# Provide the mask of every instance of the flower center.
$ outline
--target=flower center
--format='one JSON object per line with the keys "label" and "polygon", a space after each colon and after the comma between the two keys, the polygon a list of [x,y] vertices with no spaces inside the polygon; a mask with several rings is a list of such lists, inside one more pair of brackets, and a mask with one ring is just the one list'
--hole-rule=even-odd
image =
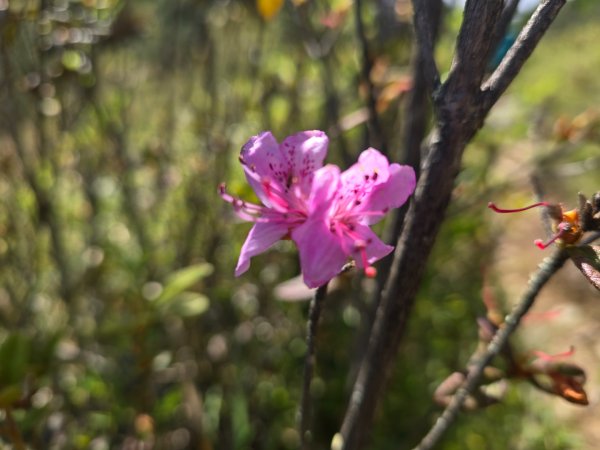
{"label": "flower center", "polygon": [[[355,225],[347,220],[333,218],[329,229],[337,235],[341,243],[343,251],[348,254],[354,254],[358,253],[362,264],[365,275],[369,278],[374,278],[377,274],[376,268],[369,264],[366,250],[371,241],[363,239],[355,230]],[[353,241],[353,248],[349,249],[346,242],[347,237]]]}
{"label": "flower center", "polygon": [[545,202],[539,202],[522,208],[512,209],[503,209],[496,206],[493,202],[489,202],[488,207],[498,213],[513,213],[525,211],[537,207],[547,207],[550,217],[555,220],[554,228],[556,232],[548,241],[544,242],[540,239],[535,239],[534,244],[541,249],[545,249],[553,243],[558,242],[564,244],[574,244],[580,239],[583,233],[579,224],[579,215],[577,210],[563,211],[562,205],[552,204]]}

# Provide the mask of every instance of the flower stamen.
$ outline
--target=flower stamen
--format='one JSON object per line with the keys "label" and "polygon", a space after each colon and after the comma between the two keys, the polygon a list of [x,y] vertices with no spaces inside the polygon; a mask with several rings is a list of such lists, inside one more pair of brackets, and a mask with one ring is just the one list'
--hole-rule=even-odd
{"label": "flower stamen", "polygon": [[265,208],[259,205],[253,204],[232,196],[227,192],[225,183],[219,184],[219,194],[224,201],[231,204],[236,215],[244,220],[256,223],[261,222],[266,222],[269,220],[263,217],[269,212]]}
{"label": "flower stamen", "polygon": [[572,344],[568,351],[563,352],[553,355],[551,355],[541,351],[534,351],[533,354],[538,358],[544,361],[552,361],[558,359],[572,356],[575,352],[575,348]]}
{"label": "flower stamen", "polygon": [[513,213],[520,212],[535,208],[545,206],[543,207],[550,206],[551,205],[547,202],[539,202],[522,208],[512,209],[505,209],[497,207],[493,202],[489,202],[487,207],[498,213]]}
{"label": "flower stamen", "polygon": [[558,232],[553,236],[545,243],[540,239],[535,240],[534,243],[537,247],[543,250],[550,246],[551,244],[560,239],[566,234],[571,231],[571,226],[567,223],[563,222],[558,225]]}
{"label": "flower stamen", "polygon": [[281,208],[284,210],[289,210],[289,204],[284,198],[281,191],[267,178],[261,178],[261,184],[266,196],[273,204],[273,205]]}
{"label": "flower stamen", "polygon": [[361,239],[357,239],[355,242],[355,250],[359,252],[361,259],[365,276],[369,278],[373,278],[377,275],[377,271],[374,267],[369,264],[366,251],[367,244],[368,243]]}

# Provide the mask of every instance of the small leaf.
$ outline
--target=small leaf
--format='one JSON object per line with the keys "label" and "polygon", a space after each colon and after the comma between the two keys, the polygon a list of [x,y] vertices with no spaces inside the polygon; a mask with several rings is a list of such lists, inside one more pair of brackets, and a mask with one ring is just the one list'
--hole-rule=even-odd
{"label": "small leaf", "polygon": [[9,335],[5,340],[0,347],[0,360],[2,363],[0,366],[0,385],[4,387],[13,383],[18,383],[22,382],[26,374],[31,352],[31,343],[29,339],[20,333],[15,333]]}
{"label": "small leaf", "polygon": [[171,301],[165,309],[165,312],[182,317],[191,317],[199,315],[205,312],[209,306],[209,299],[204,295],[191,292],[183,292]]}
{"label": "small leaf", "polygon": [[167,279],[163,290],[159,296],[154,301],[157,305],[166,303],[170,301],[175,297],[185,291],[201,279],[211,274],[213,270],[213,265],[206,263],[200,263],[182,269],[172,273]]}
{"label": "small leaf", "polygon": [[284,1],[282,0],[256,0],[257,9],[259,13],[263,19],[269,21],[273,19],[277,14],[283,5]]}
{"label": "small leaf", "polygon": [[600,290],[600,246],[595,246],[585,245],[587,246],[572,247],[568,247],[569,254],[574,263],[588,280],[596,289]]}

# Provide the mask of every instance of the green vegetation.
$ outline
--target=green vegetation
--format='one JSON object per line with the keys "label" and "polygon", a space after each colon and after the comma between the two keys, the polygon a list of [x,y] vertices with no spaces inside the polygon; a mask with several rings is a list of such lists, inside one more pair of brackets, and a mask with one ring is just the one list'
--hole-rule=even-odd
{"label": "green vegetation", "polygon": [[[115,0],[0,1],[0,420],[0,448],[95,449],[124,448],[193,449],[295,449],[300,442],[295,423],[302,381],[307,303],[276,300],[275,287],[299,273],[296,251],[286,241],[254,260],[248,274],[234,279],[233,270],[249,224],[240,224],[216,191],[222,181],[235,196],[253,198],[237,160],[240,145],[257,132],[270,129],[279,139],[302,129],[322,129],[331,136],[328,160],[347,167],[370,142],[364,119],[349,125],[365,105],[352,5],[343,1],[288,1],[270,22],[262,19],[252,1],[198,0],[123,1]],[[502,232],[487,212],[487,200],[526,201],[531,192],[529,173],[535,170],[550,198],[575,207],[577,190],[589,194],[599,189],[600,49],[597,43],[598,6],[593,0],[570,3],[468,150],[451,209],[438,241],[372,435],[371,449],[412,448],[430,427],[440,410],[431,399],[436,386],[453,371],[461,369],[477,343],[476,317],[485,313],[481,292],[483,284],[501,282],[493,263]],[[340,424],[372,309],[367,292],[374,287],[355,273],[344,275],[328,297],[319,330],[314,401],[314,450],[327,449]],[[442,449],[584,449],[578,430],[536,406],[537,391],[524,384],[512,384],[502,404],[463,416],[442,443]],[[394,23],[386,29],[372,2],[366,2],[364,14],[375,63],[371,76],[380,97],[380,120],[391,158],[400,160],[405,93],[411,70],[411,16],[401,10],[409,2],[399,1]],[[439,44],[439,61],[450,61],[459,15],[447,13]],[[511,302],[502,286],[494,286],[499,298]],[[533,229],[543,230],[532,213]]]}

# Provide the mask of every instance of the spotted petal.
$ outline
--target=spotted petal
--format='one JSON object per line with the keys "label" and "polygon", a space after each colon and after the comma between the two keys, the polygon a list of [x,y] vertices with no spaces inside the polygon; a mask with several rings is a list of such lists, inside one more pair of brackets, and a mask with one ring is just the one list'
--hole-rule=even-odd
{"label": "spotted petal", "polygon": [[324,132],[316,130],[310,130],[297,133],[286,138],[281,145],[281,151],[287,161],[287,170],[288,176],[293,176],[300,185],[301,190],[304,195],[308,195],[312,181],[314,172],[322,167],[327,152],[328,142],[328,138]]}
{"label": "spotted petal", "polygon": [[243,165],[247,180],[263,204],[267,206],[271,207],[272,205],[261,184],[261,179],[266,178],[273,181],[277,180],[279,168],[286,167],[287,163],[285,157],[281,153],[279,149],[279,145],[271,132],[263,132],[253,137],[241,148],[240,159]]}
{"label": "spotted petal", "polygon": [[392,164],[389,168],[389,177],[386,182],[376,185],[360,206],[358,211],[365,211],[370,213],[364,216],[362,222],[366,224],[373,224],[377,222],[391,209],[403,205],[414,190],[416,185],[416,177],[413,167],[396,164]]}
{"label": "spotted petal", "polygon": [[342,183],[346,186],[363,186],[366,184],[370,184],[374,185],[386,182],[389,176],[389,163],[386,157],[377,150],[370,148],[360,154],[358,162],[342,173]]}

